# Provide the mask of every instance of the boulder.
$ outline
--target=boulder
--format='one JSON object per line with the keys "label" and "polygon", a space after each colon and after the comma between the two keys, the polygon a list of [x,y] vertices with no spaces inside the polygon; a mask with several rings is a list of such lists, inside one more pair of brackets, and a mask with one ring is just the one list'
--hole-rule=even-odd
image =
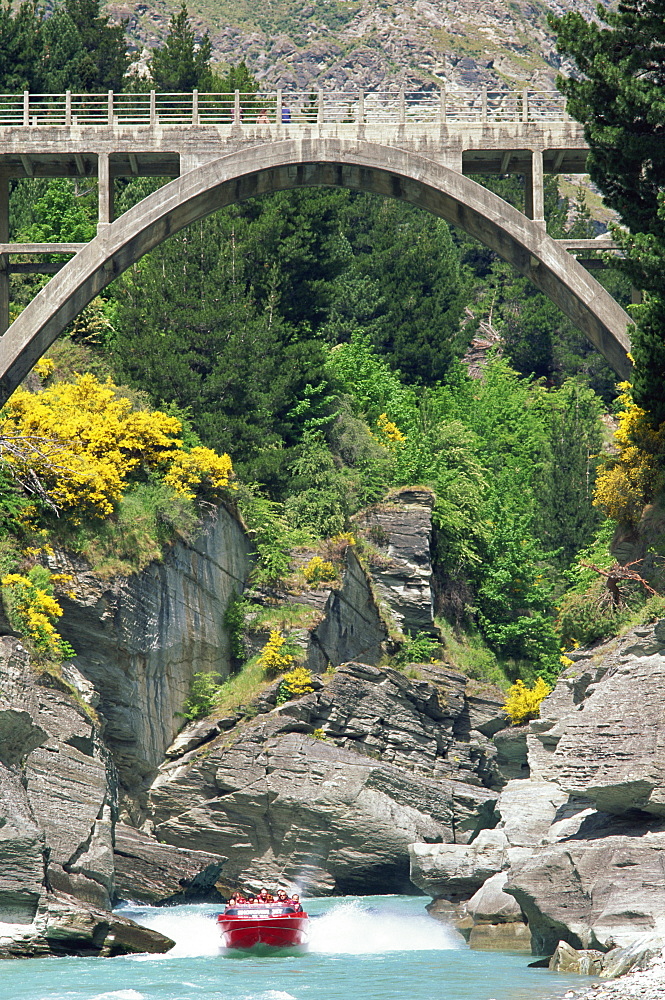
{"label": "boulder", "polygon": [[525,779],[530,776],[530,771],[528,759],[527,739],[528,727],[523,725],[503,728],[493,734],[493,741],[497,751],[497,763],[501,773],[506,780]]}
{"label": "boulder", "polygon": [[489,877],[465,905],[466,912],[471,916],[475,923],[488,923],[492,924],[509,923],[517,921],[524,923],[524,917],[516,899],[503,891],[508,876],[507,872],[503,871]]}
{"label": "boulder", "polygon": [[600,973],[601,978],[611,979],[620,977],[631,971],[645,970],[650,967],[654,959],[662,957],[665,947],[665,938],[659,933],[648,933],[636,939],[632,944],[623,947],[614,949],[604,956],[603,967]]}
{"label": "boulder", "polygon": [[549,969],[554,972],[567,973],[572,973],[597,976],[601,974],[603,968],[604,956],[601,951],[590,949],[576,950],[564,941],[560,941],[549,963]]}
{"label": "boulder", "polygon": [[226,858],[159,843],[156,839],[118,822],[115,829],[114,861],[115,865],[115,899],[153,905],[202,902],[221,903],[225,898],[216,886]]}
{"label": "boulder", "polygon": [[276,712],[245,727],[232,741],[209,745],[206,754],[164,767],[150,794],[156,838],[173,845],[226,854],[229,860],[223,871],[231,884],[297,881],[308,894],[393,892],[414,891],[409,876],[408,845],[415,841],[453,841],[457,827],[469,827],[497,797],[490,790],[417,773],[297,731],[298,722]]}
{"label": "boulder", "polygon": [[558,810],[567,804],[569,796],[555,783],[536,780],[510,780],[502,791],[497,802],[496,810],[500,817],[499,827],[505,835],[512,848],[533,848],[546,843],[551,826],[558,814]]}
{"label": "boulder", "polygon": [[84,904],[79,900],[64,893],[47,893],[42,899],[34,920],[30,925],[13,925],[0,923],[0,958],[18,958],[72,955],[109,957],[117,955],[144,953],[165,953],[175,945],[172,940],[158,932],[141,926],[122,916]]}
{"label": "boulder", "polygon": [[665,844],[665,829],[655,822],[649,827],[596,814],[585,818],[577,832],[556,845],[539,848],[527,859],[511,867],[505,891],[514,896],[528,919],[536,954],[551,955],[561,939],[577,949],[607,951],[615,947],[626,947],[662,926],[665,919],[665,885],[661,879]]}
{"label": "boulder", "polygon": [[442,898],[452,902],[469,899],[492,876],[508,868],[510,864],[508,854],[509,844],[504,832],[497,830],[482,830],[470,844],[445,843],[439,844],[413,843],[409,848],[411,861],[411,881],[434,899]]}

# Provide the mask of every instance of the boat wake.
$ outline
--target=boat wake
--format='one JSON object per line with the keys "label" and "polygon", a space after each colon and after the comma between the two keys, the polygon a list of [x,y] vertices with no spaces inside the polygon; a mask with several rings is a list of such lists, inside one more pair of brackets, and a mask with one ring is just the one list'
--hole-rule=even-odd
{"label": "boat wake", "polygon": [[313,921],[310,935],[309,948],[311,952],[335,954],[379,954],[391,952],[449,950],[461,947],[459,936],[454,931],[424,914],[405,916],[403,912],[375,909],[358,900],[337,904],[327,913]]}

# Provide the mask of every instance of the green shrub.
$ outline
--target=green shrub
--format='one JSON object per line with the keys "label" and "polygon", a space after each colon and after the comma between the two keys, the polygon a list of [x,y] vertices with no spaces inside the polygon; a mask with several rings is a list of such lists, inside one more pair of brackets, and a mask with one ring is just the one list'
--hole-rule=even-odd
{"label": "green shrub", "polygon": [[205,717],[213,712],[217,706],[221,695],[222,687],[220,683],[221,675],[217,673],[198,672],[193,675],[190,686],[189,696],[182,714],[188,721],[195,721]]}
{"label": "green shrub", "polygon": [[230,645],[230,656],[235,666],[241,663],[246,659],[247,653],[244,640],[245,618],[247,605],[245,600],[232,591],[223,619],[223,623],[228,632]]}
{"label": "green shrub", "polygon": [[598,579],[585,594],[573,592],[566,595],[561,602],[557,624],[561,643],[566,650],[578,646],[587,646],[610,638],[618,633],[631,617],[631,610],[626,607],[617,607],[604,597],[604,580]]}
{"label": "green shrub", "polygon": [[425,633],[419,633],[414,636],[409,636],[404,642],[395,656],[396,663],[401,666],[411,663],[429,663],[440,652],[441,642]]}

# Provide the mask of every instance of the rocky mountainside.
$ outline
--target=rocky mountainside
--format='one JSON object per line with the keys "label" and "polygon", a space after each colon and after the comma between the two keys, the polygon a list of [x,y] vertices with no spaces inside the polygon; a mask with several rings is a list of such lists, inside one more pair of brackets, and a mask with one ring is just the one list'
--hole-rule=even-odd
{"label": "rocky mountainside", "polygon": [[[243,60],[266,88],[377,90],[402,86],[411,91],[440,85],[443,80],[450,88],[509,87],[525,85],[549,88],[561,64],[546,18],[549,11],[559,14],[572,10],[593,18],[597,0],[448,0],[417,0],[407,3],[397,0],[279,0],[263,5],[241,0],[190,0],[188,6],[198,33],[209,31],[213,47],[213,60],[231,65]],[[111,11],[128,20],[127,34],[138,51],[158,45],[165,39],[170,14],[180,6],[175,0],[110,4]]]}
{"label": "rocky mountainside", "polygon": [[665,845],[665,801],[663,797],[663,734],[665,727],[662,694],[665,666],[665,623],[660,621],[590,651],[575,651],[575,664],[567,669],[542,705],[540,719],[522,727],[530,777],[510,781],[497,800],[498,827],[480,834],[469,846],[416,844],[412,848],[412,880],[435,898],[434,910],[445,917],[455,917],[469,937],[505,942],[512,932],[523,941],[527,922],[534,953],[553,957],[552,967],[614,975],[660,952],[665,944],[665,893],[662,874]]}

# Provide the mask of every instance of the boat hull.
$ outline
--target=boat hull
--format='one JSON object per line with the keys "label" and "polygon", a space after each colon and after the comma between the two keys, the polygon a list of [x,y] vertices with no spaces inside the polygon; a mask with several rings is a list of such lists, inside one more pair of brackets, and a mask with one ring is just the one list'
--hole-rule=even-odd
{"label": "boat hull", "polygon": [[230,949],[246,949],[260,948],[264,949],[300,947],[307,942],[308,917],[304,915],[252,919],[232,917],[227,918],[220,914],[218,924],[221,933],[223,946]]}

